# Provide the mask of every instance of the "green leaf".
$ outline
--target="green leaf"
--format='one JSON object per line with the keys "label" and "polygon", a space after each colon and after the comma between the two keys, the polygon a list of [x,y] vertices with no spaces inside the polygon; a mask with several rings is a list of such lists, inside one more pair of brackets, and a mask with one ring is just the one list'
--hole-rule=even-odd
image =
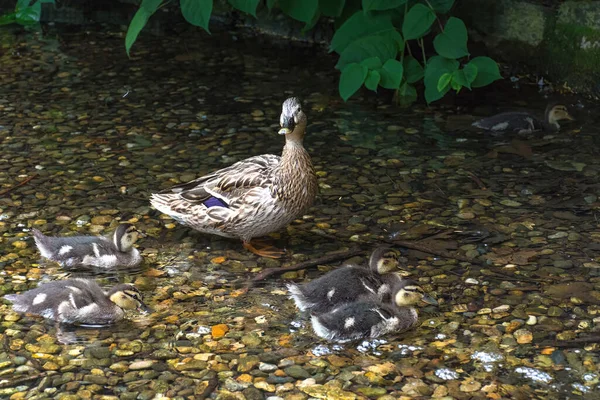
{"label": "green leaf", "polygon": [[471,65],[477,67],[477,74],[475,78],[470,85],[473,87],[479,87],[488,85],[494,81],[502,78],[499,72],[498,66],[496,62],[488,57],[482,56],[473,58],[467,65]]}
{"label": "green leaf", "polygon": [[181,11],[186,21],[193,25],[202,27],[206,32],[210,33],[208,27],[213,5],[213,0],[180,0]]}
{"label": "green leaf", "polygon": [[15,17],[15,22],[25,26],[39,23],[41,15],[41,2],[35,1],[30,5],[30,0],[26,0],[24,1],[19,1],[15,9],[16,12]]}
{"label": "green leaf", "polygon": [[448,58],[459,58],[470,55],[467,49],[467,28],[462,20],[458,18],[450,17],[444,28],[444,31],[435,37],[433,41],[433,46],[439,55]]}
{"label": "green leaf", "polygon": [[292,18],[305,23],[308,23],[312,21],[319,8],[319,0],[279,0],[279,5],[283,12]]}
{"label": "green leaf", "polygon": [[233,7],[241,11],[251,15],[256,18],[256,11],[257,7],[261,0],[228,0],[229,4]]}
{"label": "green leaf", "polygon": [[15,11],[17,11],[22,10],[28,7],[29,7],[30,4],[32,0],[18,0],[15,6]]}
{"label": "green leaf", "polygon": [[454,76],[450,73],[445,73],[440,76],[438,80],[437,87],[438,92],[441,92],[445,90],[449,85],[452,80],[452,76]]}
{"label": "green leaf", "polygon": [[334,51],[340,54],[353,42],[359,39],[367,36],[383,34],[392,31],[396,31],[388,16],[375,16],[365,15],[363,12],[357,11],[351,17],[347,19],[341,27],[337,29],[331,41],[330,52]]}
{"label": "green leaf", "polygon": [[366,67],[370,70],[373,70],[380,69],[383,65],[380,58],[378,57],[372,57],[362,60],[360,64]]}
{"label": "green leaf", "polygon": [[457,94],[458,93],[459,93],[463,86],[459,83],[453,79],[450,82],[450,84],[451,88],[455,90]]}
{"label": "green leaf", "polygon": [[127,56],[130,57],[130,50],[133,44],[136,40],[139,34],[146,24],[148,20],[158,8],[163,0],[142,0],[139,8],[130,22],[125,39],[125,45]]}
{"label": "green leaf", "polygon": [[384,64],[380,71],[381,75],[381,80],[380,85],[385,88],[390,89],[398,89],[403,75],[403,65],[398,61],[394,59],[388,59]]}
{"label": "green leaf", "polygon": [[405,4],[408,0],[362,0],[362,7],[365,13],[369,11],[375,10],[379,11],[393,9]]}
{"label": "green leaf", "polygon": [[344,9],[345,4],[347,0],[319,0],[319,9],[323,15],[330,17],[339,17]]}
{"label": "green leaf", "polygon": [[402,28],[402,33],[405,40],[417,39],[423,36],[430,28],[436,17],[436,16],[433,10],[423,4],[417,3],[406,14]]}
{"label": "green leaf", "polygon": [[454,3],[454,0],[429,0],[429,5],[438,13],[444,14],[450,11]]}
{"label": "green leaf", "polygon": [[398,95],[397,93],[399,105],[403,107],[409,106],[417,100],[417,93],[416,88],[412,85],[404,81],[398,90]]}
{"label": "green leaf", "polygon": [[438,90],[438,83],[442,75],[446,73],[452,74],[454,71],[458,69],[459,65],[458,61],[438,56],[432,56],[429,60],[425,68],[424,76],[425,90],[425,98],[428,104],[441,98],[446,94],[450,87],[448,86],[441,91]]}
{"label": "green leaf", "polygon": [[406,56],[404,59],[404,69],[407,83],[413,83],[418,81],[423,78],[424,73],[423,68],[419,62],[415,58],[411,56]]}
{"label": "green leaf", "polygon": [[0,26],[9,24],[14,23],[16,23],[16,12],[12,12],[14,13],[7,14],[0,16]]}
{"label": "green leaf", "polygon": [[302,29],[301,31],[303,34],[311,29],[316,25],[319,20],[321,16],[321,14],[319,10],[317,10],[317,11],[313,17],[313,19],[307,23],[305,25]]}
{"label": "green leaf", "polygon": [[377,57],[381,60],[395,59],[398,53],[399,47],[398,41],[401,40],[400,34],[394,30],[382,33],[366,36],[358,39],[354,41],[344,49],[340,56],[335,68],[342,70],[347,65],[351,63],[359,63],[366,59],[373,57]]}
{"label": "green leaf", "polygon": [[452,73],[452,77],[451,84],[453,89],[457,90],[456,88],[457,86],[460,90],[460,87],[466,87],[471,90],[471,82],[469,82],[465,75],[464,69],[461,70],[457,70]]}
{"label": "green leaf", "polygon": [[276,2],[278,1],[276,0],[267,0],[266,2],[268,10],[270,11],[274,7]]}
{"label": "green leaf", "polygon": [[466,64],[463,69],[466,81],[470,83],[468,87],[470,88],[470,84],[476,79],[477,73],[478,72],[477,67],[473,64]]}
{"label": "green leaf", "polygon": [[372,71],[369,71],[367,77],[364,82],[365,87],[370,90],[377,92],[377,88],[379,84],[381,77],[381,76],[379,72],[374,70],[370,70]]}
{"label": "green leaf", "polygon": [[342,70],[339,83],[339,91],[340,95],[343,99],[345,101],[355,93],[362,85],[366,78],[368,73],[368,69],[364,66],[357,63],[352,63]]}

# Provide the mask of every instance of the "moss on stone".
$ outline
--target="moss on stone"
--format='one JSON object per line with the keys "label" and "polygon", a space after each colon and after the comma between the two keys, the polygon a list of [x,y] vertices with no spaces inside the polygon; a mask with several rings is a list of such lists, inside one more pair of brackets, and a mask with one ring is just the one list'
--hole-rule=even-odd
{"label": "moss on stone", "polygon": [[543,61],[547,68],[550,75],[556,79],[565,80],[573,88],[588,91],[597,92],[596,86],[600,81],[600,31],[580,25],[571,23],[557,23],[553,30],[550,30],[543,44],[544,54]]}

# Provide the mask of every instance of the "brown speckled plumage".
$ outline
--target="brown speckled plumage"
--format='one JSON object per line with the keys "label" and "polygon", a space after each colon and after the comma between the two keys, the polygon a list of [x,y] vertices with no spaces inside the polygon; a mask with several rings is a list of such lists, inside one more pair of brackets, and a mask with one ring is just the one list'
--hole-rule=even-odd
{"label": "brown speckled plumage", "polygon": [[[302,145],[307,121],[298,99],[290,98],[284,102],[282,109],[280,134],[285,134],[286,142],[281,156],[271,155],[260,155],[240,161],[230,166],[189,182],[152,195],[151,202],[156,209],[199,231],[227,237],[237,237],[248,243],[252,238],[265,235],[285,227],[312,205],[317,193],[317,181],[310,157]],[[211,198],[217,198],[227,206],[215,206],[207,207],[204,203]]]}

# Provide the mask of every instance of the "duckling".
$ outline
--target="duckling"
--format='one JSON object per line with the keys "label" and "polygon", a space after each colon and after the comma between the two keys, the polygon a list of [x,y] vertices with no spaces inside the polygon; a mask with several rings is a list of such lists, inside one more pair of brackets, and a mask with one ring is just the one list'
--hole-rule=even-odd
{"label": "duckling", "polygon": [[263,257],[280,258],[284,251],[270,247],[258,248],[252,243],[252,239],[274,232],[286,226],[311,206],[315,199],[318,190],[317,179],[310,156],[303,145],[308,116],[303,112],[299,99],[292,97],[283,102],[280,123],[281,128],[278,133],[285,136],[285,143],[281,156],[267,154],[255,156],[235,163],[228,167],[152,195],[150,201],[153,207],[182,223],[200,232],[241,239],[246,249]]}
{"label": "duckling", "polygon": [[382,246],[373,251],[368,266],[354,265],[345,265],[303,285],[291,284],[287,285],[288,290],[297,307],[302,311],[308,310],[315,313],[327,312],[342,303],[351,302],[364,295],[372,295],[381,300],[391,292],[392,286],[402,279],[400,275],[390,272],[398,266],[397,254],[388,247]]}
{"label": "duckling", "polygon": [[149,312],[150,310],[143,302],[139,290],[131,284],[119,284],[104,292],[93,279],[75,278],[65,280],[55,281],[43,284],[36,288],[20,294],[7,294],[3,298],[13,303],[12,309],[17,312],[34,314],[62,323],[76,323],[86,325],[108,325],[123,319],[126,309],[137,309],[141,311]]}
{"label": "duckling", "polygon": [[108,237],[90,236],[58,237],[45,236],[37,229],[32,230],[37,247],[44,258],[60,263],[62,267],[91,266],[106,268],[121,266],[134,267],[143,261],[140,253],[133,245],[137,240],[140,234],[132,224],[124,223],[119,225],[112,235],[112,239]]}
{"label": "duckling", "polygon": [[341,343],[361,339],[374,339],[389,333],[399,333],[414,327],[418,321],[418,314],[413,305],[421,301],[431,304],[438,304],[434,298],[424,293],[422,289],[415,282],[408,280],[403,280],[394,285],[390,302],[382,302],[373,297],[364,297],[352,302],[339,305],[330,311],[319,315],[315,314],[311,316],[312,327],[316,335],[327,340]]}
{"label": "duckling", "polygon": [[544,118],[540,119],[530,113],[524,112],[508,112],[502,113],[476,121],[472,125],[482,129],[496,132],[503,131],[513,131],[519,133],[528,133],[542,130],[548,132],[558,132],[560,128],[558,121],[565,120],[575,120],[569,113],[566,106],[559,104],[550,104],[546,107]]}

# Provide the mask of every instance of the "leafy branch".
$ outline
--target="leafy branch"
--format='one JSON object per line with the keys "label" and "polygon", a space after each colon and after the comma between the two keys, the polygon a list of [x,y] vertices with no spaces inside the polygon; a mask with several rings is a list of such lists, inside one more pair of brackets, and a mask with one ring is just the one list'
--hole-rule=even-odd
{"label": "leafy branch", "polygon": [[[292,19],[305,23],[305,30],[312,29],[321,17],[333,18],[339,27],[331,40],[330,51],[340,55],[335,69],[340,70],[339,91],[341,97],[346,101],[363,86],[375,92],[380,88],[395,90],[399,104],[408,105],[417,99],[417,84],[423,80],[425,100],[430,103],[441,98],[451,90],[458,92],[464,88],[470,89],[488,85],[501,77],[496,62],[487,57],[476,57],[469,60],[470,54],[467,47],[468,36],[465,24],[459,18],[449,17],[444,25],[439,15],[448,13],[454,4],[454,0],[284,0],[226,0],[231,7],[256,18],[258,9],[265,6],[270,12],[275,6]],[[160,8],[177,2],[170,0],[142,0],[129,25],[125,40],[125,49],[128,56],[140,33],[154,13]],[[214,0],[177,0],[184,18],[191,24],[202,28],[209,33],[209,25]],[[39,22],[42,2],[54,4],[54,0],[18,0],[14,12],[0,17],[0,24],[16,23],[27,25]],[[431,33],[435,20],[439,31],[432,40],[436,54],[428,58],[425,51],[424,38]],[[419,61],[411,51],[410,44],[412,40],[421,48]]]}

